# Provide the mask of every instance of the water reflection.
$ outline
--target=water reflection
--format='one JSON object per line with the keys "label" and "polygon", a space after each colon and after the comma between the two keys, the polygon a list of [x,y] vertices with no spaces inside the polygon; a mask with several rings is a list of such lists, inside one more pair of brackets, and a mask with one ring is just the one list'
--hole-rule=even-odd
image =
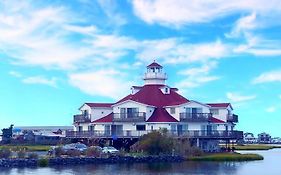
{"label": "water reflection", "polygon": [[44,168],[22,168],[4,169],[0,169],[0,175],[16,175],[27,174],[25,175],[34,174],[71,175],[88,175],[92,174],[99,175],[111,174],[124,175],[155,175],[159,174],[168,175],[172,174],[181,175],[185,174],[204,175],[222,175],[226,174],[233,175],[244,175],[249,174],[262,175],[266,174],[275,175],[281,175],[281,167],[279,164],[281,161],[281,149],[259,152],[261,154],[266,158],[262,161],[240,162],[202,162],[192,161],[180,163],[144,163],[112,164],[103,164],[67,166],[59,166]]}

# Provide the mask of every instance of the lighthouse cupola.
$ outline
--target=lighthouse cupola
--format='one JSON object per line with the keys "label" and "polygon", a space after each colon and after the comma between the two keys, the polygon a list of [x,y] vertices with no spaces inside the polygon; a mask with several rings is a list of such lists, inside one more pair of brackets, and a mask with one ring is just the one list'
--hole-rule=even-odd
{"label": "lighthouse cupola", "polygon": [[165,85],[165,80],[167,80],[167,76],[165,72],[163,72],[163,67],[161,65],[154,61],[154,62],[147,66],[147,71],[144,76],[145,85],[150,85],[154,84],[159,85]]}

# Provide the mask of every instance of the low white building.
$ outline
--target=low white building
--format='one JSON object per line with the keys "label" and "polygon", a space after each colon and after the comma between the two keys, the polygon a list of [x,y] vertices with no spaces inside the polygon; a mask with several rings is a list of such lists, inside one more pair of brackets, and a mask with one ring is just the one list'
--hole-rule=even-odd
{"label": "low white building", "polygon": [[[238,116],[233,113],[233,109],[230,103],[205,103],[185,98],[178,93],[178,89],[166,85],[167,76],[164,72],[162,66],[155,62],[147,66],[147,70],[143,78],[144,82],[144,86],[132,86],[130,94],[114,103],[85,103],[78,109],[82,112],[74,117],[74,131],[67,134],[68,137],[84,137],[88,138],[95,137],[103,137],[107,136],[111,137],[138,137],[150,131],[165,128],[172,134],[176,136],[186,136],[192,138],[212,138],[221,139],[225,138],[234,139],[238,137],[234,129],[235,125],[238,121]],[[242,135],[239,132],[239,137]],[[198,139],[198,144],[200,144]]]}

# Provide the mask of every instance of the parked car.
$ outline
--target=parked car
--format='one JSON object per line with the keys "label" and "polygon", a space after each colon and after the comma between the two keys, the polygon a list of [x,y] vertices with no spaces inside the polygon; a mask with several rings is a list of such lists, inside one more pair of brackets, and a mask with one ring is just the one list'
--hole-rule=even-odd
{"label": "parked car", "polygon": [[84,144],[80,143],[71,143],[73,144],[69,144],[65,145],[62,147],[63,151],[73,150],[77,150],[81,152],[85,151],[85,149],[86,151],[88,147]]}
{"label": "parked car", "polygon": [[105,153],[115,154],[119,152],[120,151],[113,147],[103,147],[102,152]]}

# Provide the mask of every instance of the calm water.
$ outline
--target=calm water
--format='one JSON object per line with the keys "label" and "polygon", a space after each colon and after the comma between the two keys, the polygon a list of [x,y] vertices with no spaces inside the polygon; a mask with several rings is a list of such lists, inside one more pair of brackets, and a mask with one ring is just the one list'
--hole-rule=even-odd
{"label": "calm water", "polygon": [[54,175],[88,175],[92,174],[99,175],[115,174],[126,175],[152,175],[161,174],[168,175],[172,174],[177,175],[189,174],[200,175],[225,175],[223,174],[232,175],[281,175],[281,149],[273,149],[275,150],[263,151],[246,151],[252,153],[257,153],[263,155],[265,159],[261,161],[243,162],[194,162],[150,164],[118,164],[96,165],[88,165],[67,167],[43,168],[25,168],[17,169],[19,168],[7,169],[0,169],[0,175],[38,175]]}

